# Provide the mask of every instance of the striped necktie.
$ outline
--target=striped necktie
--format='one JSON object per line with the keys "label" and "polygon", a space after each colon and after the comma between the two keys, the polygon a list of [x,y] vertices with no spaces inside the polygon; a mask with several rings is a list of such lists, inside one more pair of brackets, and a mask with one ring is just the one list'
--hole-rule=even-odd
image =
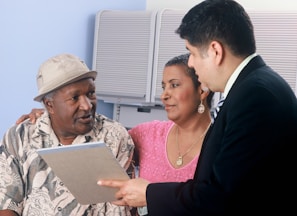
{"label": "striped necktie", "polygon": [[224,102],[225,98],[223,96],[219,101],[216,107],[213,111],[213,115],[212,122],[213,123],[217,116],[219,111],[220,111],[220,109]]}

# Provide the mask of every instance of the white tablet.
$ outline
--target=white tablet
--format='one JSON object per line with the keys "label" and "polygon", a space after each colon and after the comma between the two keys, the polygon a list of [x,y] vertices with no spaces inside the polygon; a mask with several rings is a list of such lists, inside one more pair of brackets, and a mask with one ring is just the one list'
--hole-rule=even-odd
{"label": "white tablet", "polygon": [[93,204],[102,202],[115,201],[115,196],[116,188],[111,188],[97,185],[97,181],[100,179],[119,179],[121,180],[130,179],[124,168],[122,168],[109,147],[108,148],[104,142],[93,142],[92,143],[88,143],[68,145],[50,148],[45,148],[37,150],[37,152],[46,162],[53,171],[63,182],[80,204]]}

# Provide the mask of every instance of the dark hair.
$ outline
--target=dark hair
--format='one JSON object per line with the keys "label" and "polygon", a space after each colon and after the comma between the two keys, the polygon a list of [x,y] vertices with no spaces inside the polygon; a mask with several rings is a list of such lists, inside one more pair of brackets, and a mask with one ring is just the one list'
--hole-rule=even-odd
{"label": "dark hair", "polygon": [[[195,73],[195,69],[188,66],[188,62],[190,54],[189,53],[185,53],[187,54],[184,54],[174,57],[168,61],[165,65],[165,67],[177,65],[183,65],[186,70],[187,74],[191,79],[193,83],[195,88],[198,88],[201,84],[198,79],[198,77]],[[207,104],[210,109],[212,104],[212,99],[214,94],[212,91],[210,91],[207,97]]]}
{"label": "dark hair", "polygon": [[212,40],[216,40],[224,45],[228,46],[232,53],[238,56],[245,57],[256,52],[256,47],[253,26],[250,18],[242,6],[235,1],[231,0],[205,0],[191,9],[190,9],[183,18],[179,27],[176,31],[182,39],[186,39],[191,45],[203,47],[208,45]]}

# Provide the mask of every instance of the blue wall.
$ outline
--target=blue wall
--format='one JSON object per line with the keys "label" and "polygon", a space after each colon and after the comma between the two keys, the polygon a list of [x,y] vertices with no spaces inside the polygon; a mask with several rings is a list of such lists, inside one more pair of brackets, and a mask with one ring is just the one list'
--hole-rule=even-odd
{"label": "blue wall", "polygon": [[[85,60],[88,66],[92,67],[92,58],[94,26],[95,16],[96,12],[102,9],[125,10],[145,10],[146,4],[145,0],[71,0],[53,0],[49,1],[41,0],[1,0],[0,5],[0,24],[1,28],[0,39],[0,66],[1,70],[0,89],[0,140],[5,131],[14,124],[18,117],[28,112],[35,107],[42,107],[40,103],[33,101],[37,93],[36,81],[35,78],[40,64],[48,58],[57,54],[66,52],[75,54]],[[111,117],[113,106],[99,101],[98,108],[98,112],[102,113]]]}

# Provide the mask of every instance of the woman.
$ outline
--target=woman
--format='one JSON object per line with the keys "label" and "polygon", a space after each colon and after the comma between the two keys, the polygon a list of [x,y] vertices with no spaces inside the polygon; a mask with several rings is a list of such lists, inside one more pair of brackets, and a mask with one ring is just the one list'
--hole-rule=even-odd
{"label": "woman", "polygon": [[161,97],[164,107],[167,113],[168,121],[162,121],[156,120],[140,124],[129,130],[129,132],[133,139],[139,156],[139,176],[153,182],[180,181],[184,181],[193,177],[201,147],[203,139],[211,123],[210,109],[213,93],[202,89],[194,70],[188,67],[187,63],[189,55],[185,54],[173,58],[166,63],[163,72],[162,86],[163,90]]}

